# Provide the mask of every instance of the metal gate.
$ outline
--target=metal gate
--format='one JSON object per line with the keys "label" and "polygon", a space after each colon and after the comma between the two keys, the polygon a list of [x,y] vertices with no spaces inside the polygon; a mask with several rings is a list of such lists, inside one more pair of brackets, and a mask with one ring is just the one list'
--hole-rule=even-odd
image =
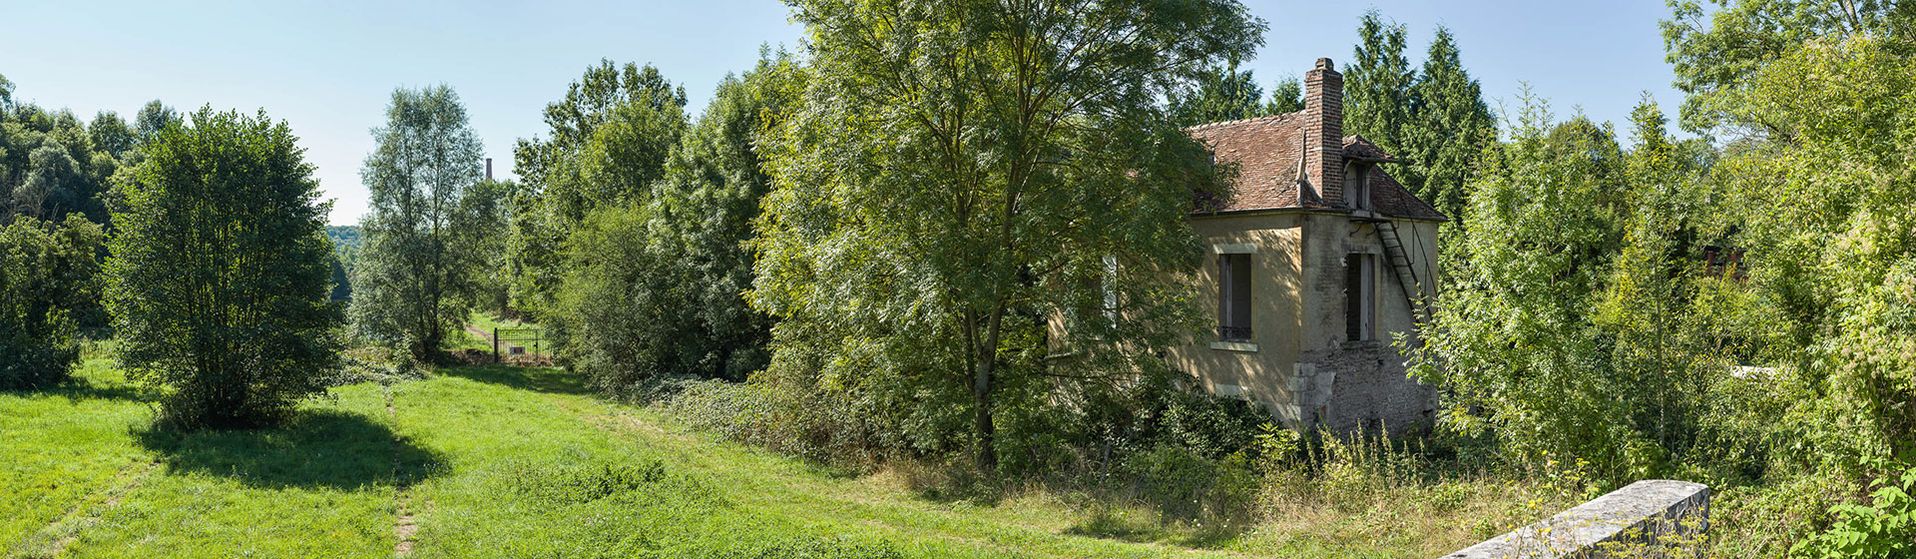
{"label": "metal gate", "polygon": [[493,356],[495,363],[500,362],[507,358],[537,360],[549,358],[550,344],[544,333],[544,329],[539,327],[494,327],[492,331]]}

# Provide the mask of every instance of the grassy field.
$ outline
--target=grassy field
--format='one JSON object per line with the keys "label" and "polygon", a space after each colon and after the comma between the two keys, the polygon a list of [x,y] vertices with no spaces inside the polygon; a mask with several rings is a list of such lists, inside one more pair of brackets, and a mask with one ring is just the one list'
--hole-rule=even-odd
{"label": "grassy field", "polygon": [[[1245,531],[1217,533],[1154,529],[1137,515],[1088,512],[1081,502],[1036,490],[983,501],[930,497],[897,472],[852,477],[689,431],[651,409],[609,403],[585,393],[570,375],[551,369],[476,367],[445,369],[422,381],[345,386],[303,406],[298,420],[283,429],[175,435],[148,431],[149,401],[104,360],[90,358],[79,371],[83,383],[56,391],[0,394],[0,496],[0,551],[11,557],[369,557],[403,555],[422,557],[1410,557],[1427,556],[1504,526],[1456,527],[1430,532],[1431,514],[1410,503],[1361,504],[1350,510],[1307,511]],[[1450,514],[1496,517],[1463,506]]]}

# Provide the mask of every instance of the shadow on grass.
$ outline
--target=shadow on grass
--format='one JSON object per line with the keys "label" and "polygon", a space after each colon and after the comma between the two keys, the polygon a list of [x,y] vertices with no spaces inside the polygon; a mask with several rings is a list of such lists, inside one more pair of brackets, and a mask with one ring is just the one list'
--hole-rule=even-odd
{"label": "shadow on grass", "polygon": [[1197,549],[1217,549],[1227,546],[1249,531],[1250,523],[1203,524],[1191,525],[1186,522],[1167,522],[1144,507],[1127,509],[1105,506],[1094,506],[1091,515],[1063,531],[1067,534],[1138,543],[1165,543]]}
{"label": "shadow on grass", "polygon": [[158,455],[170,472],[205,474],[230,478],[255,488],[324,488],[350,490],[373,486],[408,486],[442,471],[443,457],[432,451],[418,446],[362,415],[335,411],[305,411],[298,414],[284,427],[271,429],[183,432],[151,427],[134,434],[142,446]]}
{"label": "shadow on grass", "polygon": [[141,402],[155,401],[155,397],[148,391],[134,385],[122,383],[101,384],[85,379],[74,379],[66,383],[43,391],[42,393],[61,396],[72,402],[88,400],[121,400]]}
{"label": "shadow on grass", "polygon": [[61,397],[72,403],[89,400],[154,401],[153,395],[137,386],[124,383],[114,383],[102,384],[83,378],[73,378],[51,386],[32,388],[0,388],[0,394],[8,394],[26,397],[39,397],[44,396]]}
{"label": "shadow on grass", "polygon": [[530,368],[500,365],[447,366],[438,370],[442,375],[509,387],[517,389],[547,393],[581,395],[591,392],[576,375],[557,368]]}

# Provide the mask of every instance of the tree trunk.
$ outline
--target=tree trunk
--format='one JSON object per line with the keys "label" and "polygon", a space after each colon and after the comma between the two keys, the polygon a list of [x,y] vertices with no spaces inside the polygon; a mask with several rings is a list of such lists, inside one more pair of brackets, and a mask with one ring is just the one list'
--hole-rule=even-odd
{"label": "tree trunk", "polygon": [[992,471],[997,467],[997,456],[995,450],[995,426],[993,422],[993,404],[992,391],[996,368],[996,352],[1002,330],[1003,304],[999,303],[988,316],[983,339],[974,345],[976,353],[973,364],[974,421],[975,433],[978,438],[976,464],[981,470]]}
{"label": "tree trunk", "polygon": [[993,373],[992,360],[988,359],[979,360],[973,382],[975,425],[978,446],[976,460],[977,467],[986,471],[994,470],[997,464],[994,440],[995,426],[993,422],[991,384]]}

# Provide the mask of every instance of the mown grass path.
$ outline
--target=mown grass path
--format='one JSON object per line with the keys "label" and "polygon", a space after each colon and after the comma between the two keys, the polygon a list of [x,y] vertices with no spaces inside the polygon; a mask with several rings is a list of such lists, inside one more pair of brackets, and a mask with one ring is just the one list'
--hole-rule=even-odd
{"label": "mown grass path", "polygon": [[885,479],[840,476],[785,458],[689,432],[653,411],[604,401],[586,393],[572,377],[556,370],[489,367],[451,369],[421,381],[346,386],[303,406],[297,420],[283,429],[175,434],[147,430],[151,409],[104,361],[88,361],[78,388],[0,396],[0,549],[10,557],[827,557],[1109,557],[1232,556],[1236,554],[1065,534],[1080,517],[1063,504],[1040,497],[1012,498],[990,505],[926,500]]}

